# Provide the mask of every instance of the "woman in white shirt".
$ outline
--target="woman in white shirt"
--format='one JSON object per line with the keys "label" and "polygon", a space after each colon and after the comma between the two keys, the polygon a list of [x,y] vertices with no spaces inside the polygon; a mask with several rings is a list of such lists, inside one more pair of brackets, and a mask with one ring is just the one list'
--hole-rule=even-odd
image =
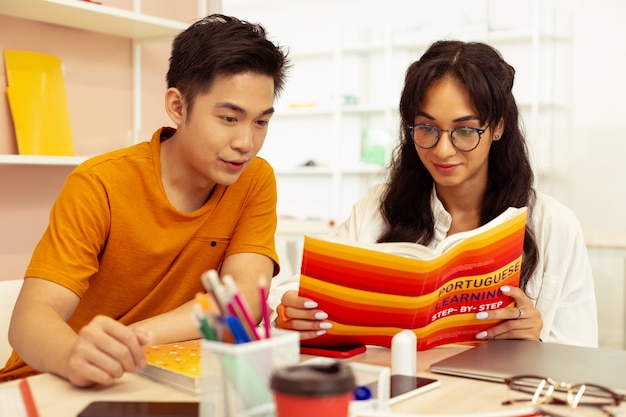
{"label": "woman in white shirt", "polygon": [[[360,242],[410,241],[434,247],[448,235],[477,228],[511,207],[529,207],[519,288],[506,286],[500,289],[514,299],[517,308],[505,308],[478,313],[478,319],[503,321],[476,335],[477,339],[507,338],[528,339],[596,347],[598,342],[597,316],[593,277],[580,225],[571,210],[552,198],[533,189],[534,180],[525,139],[519,125],[519,113],[512,91],[515,71],[494,48],[482,43],[468,43],[457,41],[441,41],[433,44],[418,61],[409,66],[400,102],[401,136],[392,160],[387,184],[374,187],[353,208],[351,215],[335,232],[338,236]],[[332,324],[314,300],[297,296],[298,276],[288,281],[274,284],[269,300],[271,307],[282,312],[276,320],[277,327],[301,331],[301,339],[306,340],[323,334]]]}

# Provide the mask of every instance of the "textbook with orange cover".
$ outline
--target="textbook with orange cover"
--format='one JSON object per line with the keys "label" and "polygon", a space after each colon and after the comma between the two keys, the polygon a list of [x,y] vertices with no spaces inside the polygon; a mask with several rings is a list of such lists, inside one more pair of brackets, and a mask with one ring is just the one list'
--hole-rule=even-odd
{"label": "textbook with orange cover", "polygon": [[316,238],[305,235],[299,294],[317,301],[321,310],[327,312],[333,327],[320,337],[305,341],[307,345],[323,346],[363,344],[390,347],[392,338],[399,330],[412,329],[417,337],[417,350],[423,350],[449,343],[476,343],[475,334],[495,325],[497,321],[476,319],[476,313],[514,305],[513,299],[499,291],[502,285],[519,286],[527,209],[511,207],[488,223],[474,230],[450,235],[433,250],[415,243],[379,243],[365,244],[339,240],[335,238]]}
{"label": "textbook with orange cover", "polygon": [[161,383],[163,383],[188,392],[196,394],[200,393],[201,359],[201,346],[199,338],[194,340],[150,346],[145,346],[144,350],[148,364],[145,368],[140,368],[135,371],[138,374]]}

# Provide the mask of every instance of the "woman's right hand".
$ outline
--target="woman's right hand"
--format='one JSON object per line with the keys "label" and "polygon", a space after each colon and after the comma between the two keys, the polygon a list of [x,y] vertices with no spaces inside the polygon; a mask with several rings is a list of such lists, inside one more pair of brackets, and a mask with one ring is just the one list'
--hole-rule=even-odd
{"label": "woman's right hand", "polygon": [[324,334],[326,330],[332,327],[332,323],[326,321],[328,314],[318,308],[318,303],[308,298],[298,296],[298,292],[294,290],[285,292],[277,309],[279,313],[276,323],[279,328],[299,331],[301,340],[311,339]]}

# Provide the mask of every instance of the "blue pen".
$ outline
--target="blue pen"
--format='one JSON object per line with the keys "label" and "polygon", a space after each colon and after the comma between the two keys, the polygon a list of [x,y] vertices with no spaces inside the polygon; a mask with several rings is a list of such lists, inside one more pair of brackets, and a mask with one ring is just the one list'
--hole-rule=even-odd
{"label": "blue pen", "polygon": [[237,317],[229,316],[226,318],[226,322],[233,336],[234,340],[236,344],[250,342],[251,340],[247,332],[244,328],[240,320]]}

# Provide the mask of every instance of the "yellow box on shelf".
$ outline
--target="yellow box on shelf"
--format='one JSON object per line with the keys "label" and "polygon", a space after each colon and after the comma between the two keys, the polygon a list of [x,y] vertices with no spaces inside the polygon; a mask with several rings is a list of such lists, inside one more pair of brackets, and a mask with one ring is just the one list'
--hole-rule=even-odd
{"label": "yellow box on shelf", "polygon": [[61,59],[54,56],[36,52],[13,50],[4,50],[4,57],[8,83],[7,94],[15,128],[18,151],[20,155],[63,155],[70,156],[75,154],[68,109]]}

